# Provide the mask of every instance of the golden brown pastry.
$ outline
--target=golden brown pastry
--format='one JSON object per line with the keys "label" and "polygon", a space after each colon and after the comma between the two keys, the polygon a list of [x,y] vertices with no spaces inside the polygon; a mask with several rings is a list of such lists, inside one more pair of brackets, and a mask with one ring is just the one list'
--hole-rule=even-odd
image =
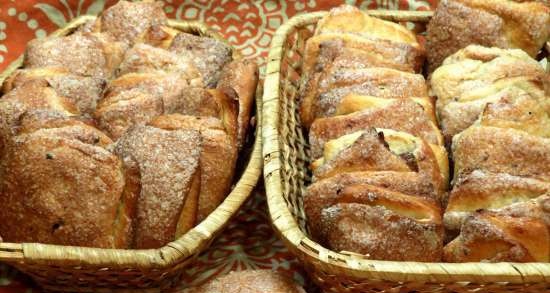
{"label": "golden brown pastry", "polygon": [[127,248],[129,243],[127,228],[128,223],[122,223],[117,215],[118,209],[127,203],[122,193],[125,184],[120,159],[105,149],[112,141],[101,132],[90,126],[59,113],[42,110],[36,110],[20,116],[19,125],[13,125],[14,136],[5,148],[5,154],[2,158],[0,169],[1,174],[0,195],[2,202],[9,202],[0,214],[0,232],[5,241],[14,242],[38,242],[65,245],[86,246],[108,248]]}
{"label": "golden brown pastry", "polygon": [[0,103],[19,103],[27,109],[46,109],[59,112],[69,116],[78,115],[79,112],[75,104],[69,99],[58,94],[53,88],[49,86],[48,82],[43,80],[34,80],[25,83],[11,91],[2,97]]}
{"label": "golden brown pastry", "polygon": [[497,212],[481,210],[466,218],[462,226],[460,235],[444,247],[444,260],[450,262],[499,262],[503,261],[512,262],[550,262],[550,234],[549,225],[550,197],[546,194],[530,201],[517,203]]}
{"label": "golden brown pastry", "polygon": [[136,2],[120,1],[116,4],[105,10],[94,23],[84,29],[94,32],[102,32],[111,36],[116,40],[128,44],[132,44],[150,29],[154,26],[162,25],[167,22],[167,18],[163,10],[162,2],[145,0]]}
{"label": "golden brown pastry", "polygon": [[321,232],[323,223],[316,219],[320,219],[322,209],[337,203],[342,191],[346,186],[359,185],[367,185],[396,192],[425,198],[439,201],[441,194],[433,188],[433,184],[424,178],[419,173],[412,171],[403,172],[391,171],[363,171],[361,172],[344,172],[325,179],[317,180],[308,187],[304,197],[304,210],[308,220],[308,224],[311,233],[315,239],[322,239]]}
{"label": "golden brown pastry", "polygon": [[443,146],[428,143],[407,133],[395,131],[390,129],[371,129],[364,131],[355,132],[327,142],[324,147],[323,157],[313,162],[312,167],[314,180],[326,178],[346,172],[377,171],[416,172],[425,180],[429,181],[437,192],[441,193],[446,189],[449,179],[447,153]]}
{"label": "golden brown pastry", "polygon": [[291,280],[278,273],[268,270],[244,270],[246,271],[232,272],[225,276],[216,278],[199,287],[189,289],[184,292],[189,293],[208,293],[212,292],[221,293],[263,293],[267,292],[274,293],[305,293],[305,291]]}
{"label": "golden brown pastry", "polygon": [[50,67],[61,67],[66,69],[72,74],[106,79],[111,78],[122,60],[126,47],[121,43],[115,41],[107,35],[103,34],[94,34],[83,32],[76,33],[62,37],[49,37],[42,39],[36,39],[28,43],[27,49],[25,55],[24,66],[27,68]]}
{"label": "golden brown pastry", "polygon": [[432,72],[441,64],[446,57],[471,44],[476,44],[488,47],[513,48],[522,49],[532,57],[536,56],[550,35],[550,8],[541,3],[531,1],[519,2],[504,0],[446,0],[440,2],[427,28],[427,47],[429,68]]}
{"label": "golden brown pastry", "polygon": [[319,77],[318,88],[314,89],[306,89],[307,93],[301,101],[300,111],[304,124],[316,118],[333,116],[342,98],[347,95],[352,93],[383,98],[388,98],[401,99],[415,97],[428,97],[427,87],[424,79],[422,75],[409,73],[387,68],[375,67],[376,68],[356,69],[340,69],[334,72],[327,72]]}
{"label": "golden brown pastry", "polygon": [[204,85],[209,88],[214,88],[219,80],[222,68],[232,60],[232,51],[230,46],[221,41],[211,38],[198,36],[182,32],[175,36],[170,46],[169,50],[174,52],[181,56],[185,56],[194,62],[196,67],[202,75]]}
{"label": "golden brown pastry", "polygon": [[459,230],[465,218],[477,211],[482,209],[494,211],[498,211],[506,208],[511,205],[521,203],[543,195],[544,194],[550,192],[550,182],[542,181],[526,177],[515,176],[504,173],[493,173],[477,170],[454,179],[454,187],[450,193],[447,207],[444,216],[445,227],[450,230]]}
{"label": "golden brown pastry", "polygon": [[402,64],[411,64],[413,68],[417,69],[421,67],[423,60],[424,49],[419,45],[414,34],[401,25],[369,16],[355,7],[348,5],[342,5],[331,10],[328,15],[318,22],[315,32],[315,36],[309,39],[306,48],[304,64],[304,71],[309,73],[312,68],[318,55],[319,48],[319,44],[324,41],[338,39],[342,40],[346,47],[361,49],[368,51],[375,55],[381,55],[385,59],[389,59]]}
{"label": "golden brown pastry", "polygon": [[186,56],[181,56],[169,51],[160,48],[156,48],[146,44],[137,44],[127,51],[122,62],[117,71],[117,76],[121,76],[128,73],[154,73],[158,72],[171,73],[176,73],[180,74],[181,79],[185,80],[189,86],[198,87],[202,87],[202,78],[198,70],[191,59]]}
{"label": "golden brown pastry", "polygon": [[496,173],[505,173],[516,176],[521,176],[546,181],[550,181],[550,139],[534,136],[520,130],[493,127],[477,126],[472,126],[458,135],[453,140],[454,176],[460,176],[461,174],[468,173],[474,170],[479,170]]}
{"label": "golden brown pastry", "polygon": [[495,48],[487,48],[473,45],[465,48],[445,60],[444,64],[433,73],[430,82],[432,92],[437,98],[437,108],[443,133],[448,143],[458,133],[464,130],[474,122],[488,103],[495,103],[507,100],[529,99],[529,95],[534,103],[539,103],[541,108],[549,110],[546,96],[550,89],[550,78],[536,61],[520,50],[507,50]]}
{"label": "golden brown pastry", "polygon": [[337,251],[350,251],[362,254],[371,259],[377,259],[403,261],[420,261],[435,262],[440,261],[442,254],[443,236],[444,232],[441,220],[441,211],[435,201],[415,196],[408,195],[382,188],[364,184],[344,187],[336,203],[332,205],[323,204],[320,219],[310,219],[310,221],[322,221],[321,234],[325,237],[327,246]]}
{"label": "golden brown pastry", "polygon": [[137,41],[137,43],[143,43],[151,45],[158,48],[168,49],[172,43],[174,38],[182,31],[170,27],[165,25],[152,25]]}
{"label": "golden brown pastry", "polygon": [[[346,94],[356,91],[360,93],[376,96],[372,90],[383,82],[395,82],[388,87],[388,92],[399,83],[405,81],[406,73],[402,79],[387,79],[389,74],[398,74],[398,71],[380,72],[382,69],[360,74],[356,72],[373,67],[386,68],[411,72],[419,70],[423,61],[423,49],[418,43],[414,34],[401,25],[371,17],[354,7],[347,5],[343,5],[331,10],[327,16],[320,20],[316,27],[315,35],[307,41],[304,56],[303,76],[300,88],[300,113],[301,121],[304,126],[309,127],[315,118],[329,116],[341,97],[333,94],[321,95],[338,84],[337,80],[342,73],[348,71],[347,77],[342,81],[347,81],[349,85],[357,85],[364,82],[363,87],[354,88]],[[410,86],[402,84],[401,91]],[[376,83],[371,87],[367,86],[371,83]],[[400,92],[395,94],[400,97]]]}
{"label": "golden brown pastry", "polygon": [[430,144],[436,144],[443,145],[443,140],[438,128],[428,117],[421,106],[410,99],[395,99],[392,103],[383,107],[369,108],[360,112],[356,112],[346,115],[318,119],[312,124],[309,134],[309,140],[311,147],[311,158],[315,159],[321,156],[324,144],[330,140],[335,139],[344,135],[363,130],[371,127],[389,129],[406,132],[423,139]]}
{"label": "golden brown pastry", "polygon": [[230,189],[234,172],[237,155],[236,141],[226,132],[222,123],[219,119],[211,117],[200,117],[188,116],[177,114],[165,115],[157,117],[148,124],[161,129],[170,130],[191,130],[198,131],[202,139],[202,149],[200,157],[200,162],[201,186],[198,200],[197,217],[197,222],[201,221],[205,218],[224,200]]}
{"label": "golden brown pastry", "polygon": [[137,124],[145,124],[158,115],[177,113],[200,116],[210,116],[220,118],[229,133],[236,138],[237,132],[237,102],[216,90],[207,90],[200,87],[189,87],[179,74],[155,72],[157,73],[129,73],[111,82],[107,88],[104,99],[100,101],[95,114],[99,127],[107,132],[113,139],[117,139],[131,126]]}
{"label": "golden brown pastry", "polygon": [[258,68],[256,62],[251,60],[244,59],[233,61],[224,66],[216,88],[230,97],[233,92],[238,100],[238,135],[237,137],[239,149],[243,146],[249,126],[256,92],[256,88],[258,81]]}
{"label": "golden brown pastry", "polygon": [[133,127],[120,138],[114,148],[114,152],[120,157],[126,171],[127,183],[124,188],[126,193],[135,193],[131,196],[137,199],[137,209],[133,227],[135,235],[134,242],[134,248],[159,248],[183,234],[193,227],[196,222],[198,197],[201,187],[200,182],[201,174],[199,166],[199,161],[202,148],[202,141],[200,133],[195,130],[165,130],[149,126],[138,125]]}
{"label": "golden brown pastry", "polygon": [[52,88],[60,96],[72,101],[82,115],[91,116],[95,110],[98,101],[101,99],[106,82],[104,79],[100,78],[80,76],[69,73],[66,69],[58,67],[44,67],[46,68],[22,69],[16,71],[4,81],[3,88],[3,92],[7,93],[15,88],[21,87],[28,82],[42,80],[44,84]]}

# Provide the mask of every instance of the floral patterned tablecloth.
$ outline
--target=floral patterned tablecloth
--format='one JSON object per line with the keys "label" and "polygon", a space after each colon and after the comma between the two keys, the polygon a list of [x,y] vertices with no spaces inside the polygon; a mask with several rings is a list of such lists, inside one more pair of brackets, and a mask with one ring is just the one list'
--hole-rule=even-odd
{"label": "floral patterned tablecloth", "polygon": [[[271,39],[277,28],[295,14],[327,9],[345,2],[366,9],[382,9],[427,10],[435,7],[437,0],[346,0],[300,0],[296,1],[288,0],[269,1],[261,0],[163,0],[165,12],[172,18],[199,21],[204,22],[221,33],[233,46],[240,50],[245,57],[257,59],[263,70]],[[223,275],[230,271],[254,268],[268,268],[280,271],[310,288],[311,287],[297,260],[290,254],[272,230],[267,213],[265,193],[261,182],[251,198],[222,234],[207,251],[202,254],[196,264],[188,270],[185,278],[175,292],[179,292],[187,286],[201,283],[217,275]],[[73,18],[83,14],[97,14],[107,7],[117,2],[116,0],[0,0],[0,71],[23,52],[27,42],[34,38],[42,38],[52,31],[63,26]],[[0,293],[10,292],[19,293],[40,292],[29,279],[9,267],[0,264]]]}

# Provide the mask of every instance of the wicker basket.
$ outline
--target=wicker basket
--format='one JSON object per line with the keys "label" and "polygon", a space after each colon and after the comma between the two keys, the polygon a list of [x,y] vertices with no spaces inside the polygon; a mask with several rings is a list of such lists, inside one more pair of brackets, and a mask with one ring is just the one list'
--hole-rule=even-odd
{"label": "wicker basket", "polygon": [[[272,41],[266,73],[263,100],[264,121],[262,133],[264,164],[264,173],[269,211],[275,229],[281,236],[288,248],[298,257],[313,280],[326,292],[528,292],[546,292],[550,287],[550,263],[463,263],[459,264],[382,261],[370,260],[356,254],[330,251],[308,237],[302,198],[304,188],[311,180],[307,166],[309,165],[309,147],[299,119],[296,94],[300,80],[303,52],[307,38],[311,36],[316,23],[327,12],[317,12],[294,17],[278,29]],[[382,11],[367,11],[372,15],[388,20],[425,23],[431,18],[432,12]]]}
{"label": "wicker basket", "polygon": [[[105,249],[26,243],[0,243],[0,260],[13,266],[24,273],[29,275],[44,289],[48,291],[89,292],[160,292],[177,284],[184,269],[192,263],[197,255],[207,248],[249,196],[260,176],[262,167],[261,154],[260,126],[261,103],[257,102],[256,135],[254,142],[249,144],[240,160],[244,170],[231,192],[219,207],[203,221],[180,238],[159,249],[139,250]],[[185,32],[222,39],[217,35],[202,24],[170,20],[168,25]],[[52,34],[58,36],[70,34],[74,30],[95,17],[85,16],[76,19],[66,27]],[[0,75],[0,83],[7,76],[22,65],[23,57],[21,56]]]}

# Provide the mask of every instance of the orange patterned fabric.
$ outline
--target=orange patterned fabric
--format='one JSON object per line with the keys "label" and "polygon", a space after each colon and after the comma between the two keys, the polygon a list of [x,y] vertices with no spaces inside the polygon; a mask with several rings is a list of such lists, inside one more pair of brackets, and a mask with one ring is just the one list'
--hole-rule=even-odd
{"label": "orange patterned fabric", "polygon": [[[245,57],[258,59],[259,64],[263,67],[269,46],[276,29],[295,14],[327,9],[345,2],[366,9],[430,10],[435,7],[437,0],[274,0],[267,1],[262,0],[163,0],[165,10],[169,17],[204,22],[221,33],[231,44],[242,52]],[[298,262],[276,237],[270,225],[266,209],[265,193],[260,186],[245,206],[209,250],[202,254],[196,264],[187,271],[181,284],[174,292],[180,292],[185,287],[202,283],[216,276],[225,274],[230,271],[259,268],[268,268],[280,271],[309,287],[309,283]],[[50,32],[62,26],[75,17],[82,14],[97,14],[107,7],[117,2],[116,0],[0,0],[0,70],[4,69],[11,62],[23,53],[27,42],[35,37],[44,37]],[[0,264],[0,293],[20,293],[39,292],[27,278],[12,269]]]}

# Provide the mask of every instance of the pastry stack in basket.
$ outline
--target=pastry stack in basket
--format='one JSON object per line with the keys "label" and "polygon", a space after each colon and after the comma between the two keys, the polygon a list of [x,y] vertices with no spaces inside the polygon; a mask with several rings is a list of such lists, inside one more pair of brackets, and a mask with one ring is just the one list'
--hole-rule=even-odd
{"label": "pastry stack in basket", "polygon": [[239,150],[245,142],[257,79],[256,64],[243,60],[232,60],[232,48],[219,40],[185,33],[169,27],[161,3],[149,1],[135,2],[122,1],[107,10],[95,21],[86,24],[68,36],[47,38],[30,42],[25,55],[24,67],[5,80],[3,87],[4,95],[0,101],[0,201],[4,202],[0,216],[0,235],[8,242],[38,242],[55,244],[112,248],[158,248],[182,235],[214,210],[229,192]]}
{"label": "pastry stack in basket", "polygon": [[[304,207],[311,235],[330,249],[361,254],[372,259],[407,261],[454,262],[506,261],[513,262],[549,262],[550,255],[550,76],[535,58],[550,33],[550,9],[545,4],[530,2],[518,4],[512,1],[490,1],[492,6],[486,6],[484,1],[442,1],[428,27],[428,56],[430,68],[429,88],[420,72],[425,52],[412,33],[402,26],[371,17],[349,6],[335,8],[319,22],[313,36],[307,41],[304,58],[304,78],[301,86],[300,117],[309,134],[312,180],[304,196]],[[480,26],[479,31],[489,31],[484,35],[474,35],[475,24],[486,20],[462,19],[462,14],[475,15],[491,14],[495,27]],[[450,175],[447,148],[454,164]],[[528,26],[519,20],[532,19]]]}
{"label": "pastry stack in basket", "polygon": [[454,177],[443,222],[451,235],[460,234],[445,247],[445,261],[483,261],[546,262],[550,261],[550,116],[550,77],[538,63],[521,50],[490,48],[472,45],[448,57],[431,77],[432,90],[438,98],[437,102],[443,133],[451,144],[454,167]]}
{"label": "pastry stack in basket", "polygon": [[429,99],[427,84],[420,73],[425,53],[414,34],[401,25],[371,17],[350,6],[342,6],[334,9],[318,23],[314,36],[307,41],[304,62],[305,75],[301,90],[300,114],[303,125],[309,127],[313,180],[304,197],[304,206],[311,233],[320,242],[337,251],[349,251],[362,254],[373,259],[424,261],[440,261],[442,256],[444,235],[441,201],[448,184],[448,161],[443,138],[437,126],[433,100]]}

